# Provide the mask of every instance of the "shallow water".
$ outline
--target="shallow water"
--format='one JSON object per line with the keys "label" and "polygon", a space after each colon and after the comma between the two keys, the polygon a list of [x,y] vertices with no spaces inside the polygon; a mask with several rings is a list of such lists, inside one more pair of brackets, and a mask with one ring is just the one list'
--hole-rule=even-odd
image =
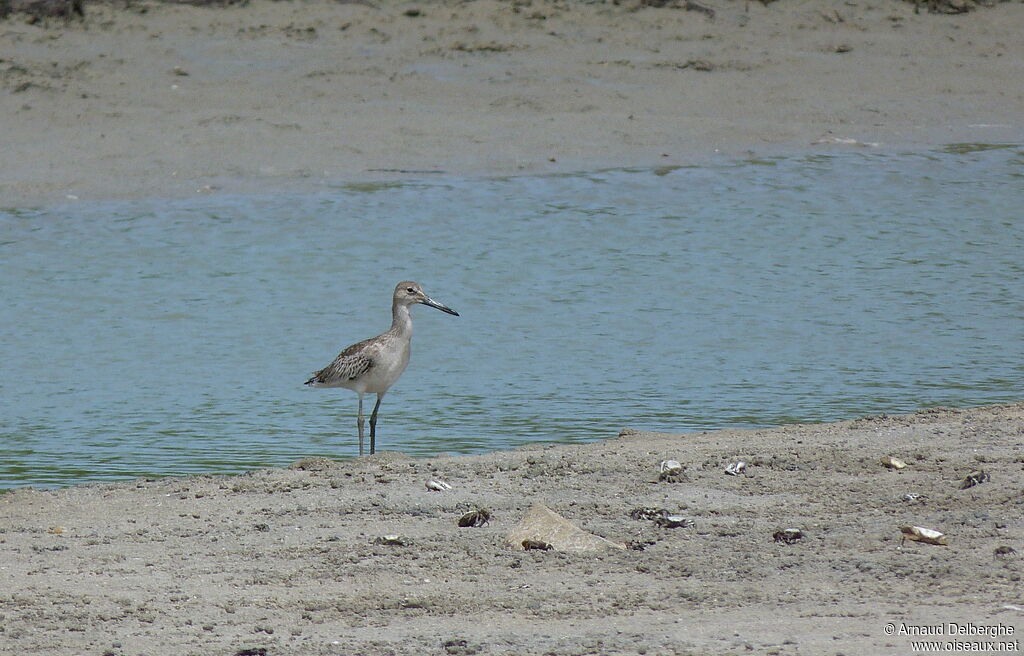
{"label": "shallow water", "polygon": [[1024,150],[962,146],[911,155],[842,154],[677,169],[600,171],[587,174],[474,180],[445,178],[339,187],[319,194],[75,204],[55,209],[0,209],[0,276],[4,306],[0,347],[0,486],[66,484],[153,474],[242,471],[314,455],[354,456],[356,395],[346,390],[312,390],[301,384],[344,346],[388,328],[390,293],[396,281],[410,277],[463,315],[457,318],[417,305],[412,364],[383,402],[377,446],[414,455],[506,449],[528,442],[578,442],[613,437],[621,427],[672,431],[830,420],[939,405],[976,405],[1024,398]]}

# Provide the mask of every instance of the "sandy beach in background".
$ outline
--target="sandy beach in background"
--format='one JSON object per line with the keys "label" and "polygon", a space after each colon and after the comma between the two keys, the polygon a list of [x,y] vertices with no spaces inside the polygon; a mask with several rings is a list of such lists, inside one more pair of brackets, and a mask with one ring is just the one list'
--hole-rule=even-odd
{"label": "sandy beach in background", "polygon": [[580,171],[606,167],[686,165],[722,159],[840,150],[922,150],[954,142],[1024,142],[1024,3],[1010,2],[960,15],[931,14],[906,2],[794,1],[772,3],[708,0],[697,5],[714,11],[687,10],[684,2],[600,4],[565,2],[276,2],[260,1],[218,8],[133,2],[129,8],[87,3],[85,20],[51,19],[30,23],[15,14],[0,24],[0,131],[4,155],[0,164],[0,204],[7,206],[226,192],[308,191],[346,182],[448,174],[468,176]]}

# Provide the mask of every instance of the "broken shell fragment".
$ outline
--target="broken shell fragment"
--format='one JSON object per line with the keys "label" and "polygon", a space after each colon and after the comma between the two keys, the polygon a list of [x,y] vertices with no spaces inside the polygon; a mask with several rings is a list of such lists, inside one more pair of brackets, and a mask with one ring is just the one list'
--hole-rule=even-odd
{"label": "broken shell fragment", "polygon": [[969,473],[963,480],[960,486],[960,489],[967,489],[983,483],[990,480],[990,475],[983,470],[976,470]]}
{"label": "broken shell fragment", "polygon": [[630,516],[636,520],[649,520],[661,527],[666,528],[691,527],[695,524],[693,520],[683,516],[670,514],[668,510],[654,507],[639,507],[630,512]]}
{"label": "broken shell fragment", "polygon": [[803,535],[801,529],[792,528],[788,528],[783,530],[777,531],[773,534],[773,538],[776,543],[794,544],[795,543],[802,539]]}
{"label": "broken shell fragment", "polygon": [[641,507],[631,510],[630,517],[635,520],[656,520],[668,515],[670,515],[668,511],[664,509],[652,507]]}
{"label": "broken shell fragment", "polygon": [[735,476],[744,475],[746,472],[746,463],[742,461],[738,461],[729,465],[725,469],[725,474]]}
{"label": "broken shell fragment", "polygon": [[451,485],[444,481],[439,479],[430,479],[425,484],[428,491],[442,492],[453,489]]}
{"label": "broken shell fragment", "polygon": [[660,471],[663,473],[677,473],[682,471],[682,464],[675,460],[663,460],[660,464]]}
{"label": "broken shell fragment", "polygon": [[405,546],[409,544],[409,540],[399,535],[387,535],[379,537],[374,540],[374,544],[390,546]]}
{"label": "broken shell fragment", "polygon": [[524,539],[521,543],[524,550],[542,550],[546,551],[555,548],[549,543],[541,540],[529,539]]}
{"label": "broken shell fragment", "polygon": [[901,545],[907,540],[937,545],[948,545],[947,537],[942,533],[936,530],[914,526],[904,526],[899,528],[902,534]]}
{"label": "broken shell fragment", "polygon": [[663,528],[693,527],[695,521],[684,516],[674,515],[670,515],[666,513],[666,514],[654,520],[655,524]]}
{"label": "broken shell fragment", "polygon": [[907,463],[897,458],[891,456],[887,456],[881,459],[881,465],[887,468],[892,469],[898,470],[908,467]]}
{"label": "broken shell fragment", "polygon": [[659,481],[663,481],[676,482],[681,478],[683,470],[682,464],[675,460],[665,460],[660,463]]}
{"label": "broken shell fragment", "polygon": [[471,511],[465,514],[458,519],[457,524],[460,527],[481,527],[489,523],[491,516],[489,511],[479,507],[477,510]]}

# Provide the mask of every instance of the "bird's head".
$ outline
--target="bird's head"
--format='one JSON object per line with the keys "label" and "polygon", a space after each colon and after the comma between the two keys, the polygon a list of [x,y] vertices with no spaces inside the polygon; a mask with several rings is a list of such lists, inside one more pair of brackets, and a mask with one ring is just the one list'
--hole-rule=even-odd
{"label": "bird's head", "polygon": [[459,316],[457,312],[446,306],[430,298],[422,289],[418,283],[410,281],[403,281],[396,286],[394,294],[394,300],[399,303],[409,306],[416,303],[423,304],[435,308],[452,315]]}

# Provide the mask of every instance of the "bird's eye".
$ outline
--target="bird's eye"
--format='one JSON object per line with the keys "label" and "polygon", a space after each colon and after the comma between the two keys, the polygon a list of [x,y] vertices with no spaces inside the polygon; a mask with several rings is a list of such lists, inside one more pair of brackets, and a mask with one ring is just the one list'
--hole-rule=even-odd
{"label": "bird's eye", "polygon": [[409,287],[406,291],[410,294],[414,294],[415,292],[415,290],[413,288]]}

